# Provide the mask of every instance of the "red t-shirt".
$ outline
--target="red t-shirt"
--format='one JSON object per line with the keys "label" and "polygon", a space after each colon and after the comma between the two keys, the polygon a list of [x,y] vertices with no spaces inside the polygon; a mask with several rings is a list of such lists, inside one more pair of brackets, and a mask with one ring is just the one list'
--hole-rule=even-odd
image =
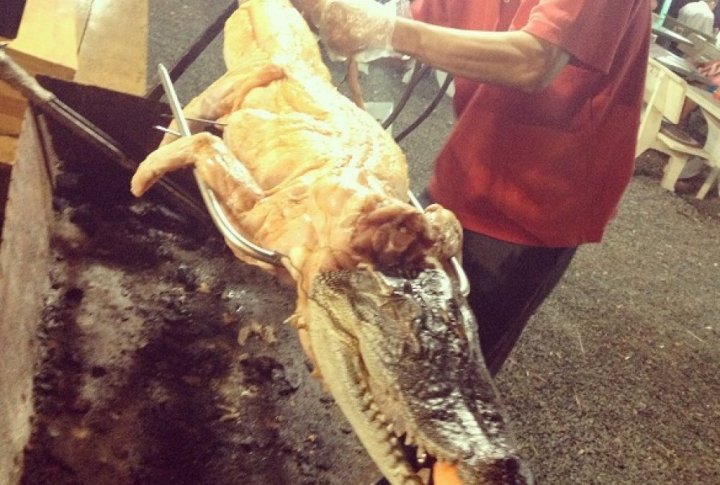
{"label": "red t-shirt", "polygon": [[505,241],[537,246],[566,247],[601,240],[606,225],[613,215],[632,174],[636,140],[648,54],[651,14],[648,0],[416,0],[412,5],[414,19],[449,27],[479,30],[523,30],[559,46],[572,56],[569,63],[548,87],[536,93],[528,94],[514,88],[485,84],[456,77],[453,103],[458,119],[449,139],[439,154],[429,186],[432,198],[457,214],[465,228]]}

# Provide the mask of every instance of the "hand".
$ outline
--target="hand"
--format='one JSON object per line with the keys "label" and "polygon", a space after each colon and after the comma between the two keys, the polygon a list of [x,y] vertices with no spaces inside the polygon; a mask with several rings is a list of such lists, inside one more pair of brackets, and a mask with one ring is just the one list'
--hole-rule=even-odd
{"label": "hand", "polygon": [[393,52],[391,43],[396,17],[395,12],[390,10],[373,0],[321,0],[321,5],[317,12],[315,22],[319,30],[321,39],[332,53],[347,57],[362,52],[367,52],[374,58]]}

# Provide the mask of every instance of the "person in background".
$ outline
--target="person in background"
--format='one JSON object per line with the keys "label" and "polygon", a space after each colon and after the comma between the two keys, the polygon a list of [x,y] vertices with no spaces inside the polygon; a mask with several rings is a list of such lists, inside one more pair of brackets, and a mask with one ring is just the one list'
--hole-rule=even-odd
{"label": "person in background", "polygon": [[318,28],[322,42],[340,56],[393,52],[406,55],[454,75],[455,126],[437,157],[426,197],[455,212],[464,228],[462,263],[472,286],[468,301],[477,318],[482,351],[491,375],[498,374],[530,318],[557,285],[581,244],[600,242],[632,175],[649,47],[651,20],[650,0],[415,0],[411,6],[413,18],[398,17],[371,0],[294,0]]}
{"label": "person in background", "polygon": [[[718,39],[715,35],[715,26],[716,20],[714,12],[718,5],[716,0],[701,0],[695,1],[687,2],[679,8],[677,15],[677,20],[681,23],[691,28],[712,36],[715,40],[715,44],[718,45]],[[706,161],[698,156],[693,156],[688,160],[679,177],[679,180],[684,180],[692,178],[701,173]],[[681,130],[686,132],[689,131],[690,120],[692,115],[698,108],[696,103],[686,98],[682,111],[678,125]],[[711,79],[712,75],[708,70],[714,70],[714,66],[704,66],[705,71],[700,67],[699,73]]]}
{"label": "person in background", "polygon": [[714,37],[714,27],[715,19],[713,11],[717,4],[716,0],[701,0],[688,3],[679,10],[677,18],[679,22],[691,28]]}
{"label": "person in background", "polygon": [[[679,14],[679,10],[689,3],[691,3],[698,0],[671,0],[669,7],[667,11],[667,15],[677,19]],[[658,2],[662,8],[664,0]]]}

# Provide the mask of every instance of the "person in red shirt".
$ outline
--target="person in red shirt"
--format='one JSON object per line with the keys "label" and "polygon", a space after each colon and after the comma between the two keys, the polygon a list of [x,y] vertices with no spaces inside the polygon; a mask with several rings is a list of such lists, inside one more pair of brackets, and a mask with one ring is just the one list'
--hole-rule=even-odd
{"label": "person in red shirt", "polygon": [[650,0],[415,0],[411,6],[413,19],[395,16],[372,0],[321,0],[311,11],[326,46],[341,55],[390,50],[407,55],[454,75],[455,91],[453,105],[458,120],[438,156],[427,191],[428,200],[439,203],[456,213],[464,228],[463,265],[472,285],[469,302],[478,320],[482,350],[491,374],[498,373],[530,318],[560,280],[580,244],[600,241],[631,177],[649,47],[651,16]]}

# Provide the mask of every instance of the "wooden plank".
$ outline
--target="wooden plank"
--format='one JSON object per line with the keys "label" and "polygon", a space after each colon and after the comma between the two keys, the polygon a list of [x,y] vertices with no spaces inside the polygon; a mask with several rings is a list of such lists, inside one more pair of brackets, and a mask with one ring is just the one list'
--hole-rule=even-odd
{"label": "wooden plank", "polygon": [[0,338],[0,441],[2,448],[0,455],[0,484],[20,484],[24,449],[30,437],[33,412],[33,377],[37,356],[37,332],[43,308],[43,299],[49,288],[49,242],[52,223],[51,186],[44,163],[44,157],[33,120],[27,118],[18,149],[22,162],[13,166],[0,245]]}
{"label": "wooden plank", "polygon": [[18,93],[7,86],[1,85],[0,88],[0,103],[3,107],[2,111],[8,115],[22,116],[26,107],[26,100]]}
{"label": "wooden plank", "polygon": [[[8,45],[8,52],[15,61],[32,74],[45,74],[136,95],[144,95],[146,85],[148,21],[148,0],[125,0],[121,2],[109,0],[28,0],[17,38]],[[6,86],[0,84],[0,135],[15,135],[19,133],[26,104],[19,95]],[[128,42],[128,36],[132,36],[132,42]]]}
{"label": "wooden plank", "polygon": [[712,92],[711,93],[706,90],[690,85],[687,90],[686,95],[687,97],[715,117],[720,119],[720,100],[715,99]]}
{"label": "wooden plank", "polygon": [[93,85],[134,95],[144,95],[146,86],[148,21],[148,0],[94,0],[79,50],[78,71],[74,79],[78,83]]}
{"label": "wooden plank", "polygon": [[71,79],[78,68],[77,55],[75,9],[74,2],[69,2],[65,0],[28,0],[16,39],[9,43],[7,51],[14,59],[33,74],[42,73],[65,79]]}
{"label": "wooden plank", "polygon": [[[4,136],[0,135],[0,164],[12,165],[14,163],[16,155],[18,139],[15,137],[8,136]],[[0,201],[0,205],[1,207],[4,201]]]}
{"label": "wooden plank", "polygon": [[76,43],[78,51],[82,42],[90,16],[93,3],[93,0],[75,0],[76,20]]}

